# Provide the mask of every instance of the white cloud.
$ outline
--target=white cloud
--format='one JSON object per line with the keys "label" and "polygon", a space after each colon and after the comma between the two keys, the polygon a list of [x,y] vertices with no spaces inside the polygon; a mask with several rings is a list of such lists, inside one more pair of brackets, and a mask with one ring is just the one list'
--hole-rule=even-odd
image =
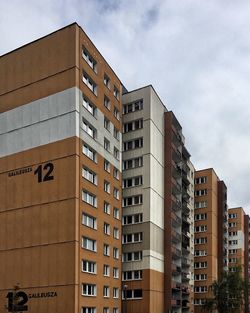
{"label": "white cloud", "polygon": [[167,107],[173,110],[183,126],[184,132],[194,165],[199,169],[205,167],[214,167],[220,178],[224,180],[228,187],[229,205],[235,206],[242,205],[250,214],[250,194],[248,190],[250,179],[250,87],[250,44],[248,31],[250,27],[250,2],[246,0],[220,0],[203,1],[193,0],[153,0],[107,0],[67,0],[63,1],[41,0],[13,0],[0,2],[0,33],[1,39],[0,54],[4,53],[37,38],[75,21],[84,28],[128,89],[132,89],[152,83]]}

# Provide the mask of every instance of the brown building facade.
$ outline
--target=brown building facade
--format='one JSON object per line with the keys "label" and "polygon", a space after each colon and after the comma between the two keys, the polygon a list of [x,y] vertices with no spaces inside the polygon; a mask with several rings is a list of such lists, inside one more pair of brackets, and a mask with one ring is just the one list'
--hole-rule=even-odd
{"label": "brown building facade", "polygon": [[18,285],[19,290],[28,296],[21,294],[18,305],[28,307],[28,312],[69,313],[121,312],[121,120],[121,102],[122,86],[120,81],[90,40],[78,25],[75,23],[0,57],[0,259],[0,312],[6,312],[5,305],[12,309],[14,286]]}

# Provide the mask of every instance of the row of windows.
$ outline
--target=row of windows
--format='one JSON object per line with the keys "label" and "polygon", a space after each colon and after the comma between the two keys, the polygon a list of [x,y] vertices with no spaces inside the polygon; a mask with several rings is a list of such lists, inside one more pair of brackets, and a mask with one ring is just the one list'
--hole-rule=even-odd
{"label": "row of windows", "polygon": [[134,243],[142,242],[143,238],[143,236],[142,232],[137,232],[139,233],[126,234],[122,236],[122,242],[123,244]]}
{"label": "row of windows", "polygon": [[123,142],[123,151],[127,151],[139,148],[142,148],[143,146],[143,138],[141,137],[142,138],[138,138],[131,140]]}
{"label": "row of windows", "polygon": [[238,240],[230,240],[228,241],[229,245],[237,245],[238,244]]}
{"label": "row of windows", "polygon": [[237,249],[229,249],[229,254],[236,254],[237,253]]}
{"label": "row of windows", "polygon": [[[82,313],[97,313],[97,311],[96,307],[82,307],[81,312]],[[111,313],[110,309],[108,307],[104,307],[103,310],[103,312],[101,313]],[[112,313],[119,313],[119,309],[117,308],[113,308],[113,309]]]}
{"label": "row of windows", "polygon": [[143,294],[142,289],[127,289],[125,292],[123,289],[123,299],[141,299],[143,298]]}
{"label": "row of windows", "polygon": [[205,176],[201,177],[195,178],[194,182],[195,184],[199,184],[206,183],[207,182],[207,178],[208,177]]}
{"label": "row of windows", "polygon": [[[97,240],[82,236],[82,248],[83,248],[90,251],[97,252]],[[104,244],[103,247],[103,254],[106,256],[110,256],[110,245],[106,244]],[[119,259],[119,249],[115,247],[113,249],[113,258],[115,259]]]}
{"label": "row of windows", "polygon": [[[82,224],[86,226],[96,230],[97,228],[97,218],[85,213],[83,213],[82,216]],[[106,235],[110,235],[111,229],[111,225],[105,222],[104,222],[103,226],[103,230]],[[115,239],[119,239],[119,229],[115,227],[113,229],[113,236]]]}
{"label": "row of windows", "polygon": [[194,262],[194,268],[196,269],[203,268],[207,268],[207,262],[206,261],[204,262]]}
{"label": "row of windows", "polygon": [[[97,62],[94,58],[88,51],[85,46],[84,48],[83,46],[82,51],[82,56],[83,58],[87,63],[93,70],[97,75]],[[106,73],[104,75],[103,81],[105,86],[110,90],[111,86],[110,85],[110,79]],[[120,94],[118,89],[114,84],[114,88],[113,93],[116,99],[119,100],[120,96]]]}
{"label": "row of windows", "polygon": [[236,258],[229,258],[228,262],[229,260],[229,263],[237,263],[238,261],[238,259]]}
{"label": "row of windows", "polygon": [[135,205],[139,205],[143,203],[143,196],[141,195],[133,195],[135,196],[126,197],[122,199],[122,203],[123,207],[131,206]]}
{"label": "row of windows", "polygon": [[194,299],[193,302],[194,305],[204,305],[206,300],[204,299]]}
{"label": "row of windows", "polygon": [[206,286],[194,286],[194,293],[204,293],[208,291],[208,287]]}
{"label": "row of windows", "polygon": [[206,256],[207,255],[207,251],[205,250],[196,250],[195,249],[194,254],[195,257],[202,256]]}
{"label": "row of windows", "polygon": [[126,133],[140,129],[144,128],[143,127],[143,119],[139,119],[137,120],[131,121],[123,124],[123,133]]}
{"label": "row of windows", "polygon": [[138,261],[142,260],[142,251],[133,251],[135,252],[131,252],[123,253],[122,257],[122,261],[125,262]]}
{"label": "row of windows", "polygon": [[194,276],[194,280],[197,281],[207,280],[207,274],[195,274]]}
{"label": "row of windows", "polygon": [[202,213],[200,214],[196,214],[194,215],[194,219],[195,221],[202,220],[206,220],[207,218],[207,213]]}
{"label": "row of windows", "polygon": [[143,108],[143,100],[141,99],[139,100],[138,100],[128,104],[124,104],[123,107],[123,114],[126,114],[142,110]]}
{"label": "row of windows", "polygon": [[123,170],[125,170],[137,168],[143,166],[143,157],[137,157],[132,159],[126,160],[124,160],[123,163]]}
{"label": "row of windows", "polygon": [[229,222],[228,225],[229,228],[233,227],[237,227],[237,223],[235,222]]}
{"label": "row of windows", "polygon": [[123,179],[122,183],[122,187],[124,188],[128,188],[132,187],[141,186],[143,183],[143,179],[142,175],[138,176],[129,178]]}
{"label": "row of windows", "polygon": [[207,231],[207,225],[202,225],[198,226],[195,226],[194,229],[195,234],[196,233],[203,232]]}
{"label": "row of windows", "polygon": [[238,234],[238,232],[236,231],[229,231],[228,235],[231,236],[237,236]]}
{"label": "row of windows", "polygon": [[[94,284],[84,284],[86,283],[82,284],[82,295],[85,296],[96,296],[97,294],[97,286]],[[110,287],[108,286],[103,286],[103,297],[108,298],[110,297]],[[113,298],[119,299],[119,288],[113,287]]]}
{"label": "row of windows", "polygon": [[237,218],[237,213],[230,213],[229,215],[228,213],[228,218],[231,218],[229,219],[233,218]]}
{"label": "row of windows", "polygon": [[204,208],[208,207],[207,206],[207,201],[201,201],[199,202],[195,202],[195,209]]}
{"label": "row of windows", "polygon": [[129,280],[141,280],[142,278],[142,272],[143,274],[142,270],[135,270],[133,271],[124,271],[122,274],[122,278],[124,281]]}
{"label": "row of windows", "polygon": [[142,223],[143,219],[143,214],[141,213],[137,213],[139,214],[129,215],[123,216],[122,221],[123,225],[128,225],[133,224]]}
{"label": "row of windows", "polygon": [[200,238],[196,238],[195,237],[194,242],[195,246],[197,244],[206,244],[207,242],[207,237],[202,237]]}
{"label": "row of windows", "polygon": [[[93,261],[87,260],[83,259],[85,260],[82,260],[82,272],[93,274],[97,274],[97,263]],[[103,267],[103,276],[111,277],[110,276],[110,266],[106,264],[104,264]],[[117,267],[113,267],[113,278],[119,279],[119,270]]]}
{"label": "row of windows", "polygon": [[195,190],[194,195],[195,196],[202,196],[207,195],[207,189],[201,189],[199,190]]}

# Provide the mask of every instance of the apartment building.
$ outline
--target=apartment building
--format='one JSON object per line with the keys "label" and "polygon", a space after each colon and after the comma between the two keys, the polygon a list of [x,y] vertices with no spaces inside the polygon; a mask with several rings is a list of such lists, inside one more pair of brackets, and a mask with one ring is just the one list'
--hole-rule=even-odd
{"label": "apartment building", "polygon": [[227,188],[223,181],[220,180],[214,170],[212,168],[201,170],[195,172],[195,201],[194,224],[194,309],[195,312],[201,312],[204,300],[210,296],[209,286],[217,279],[222,271],[227,269],[227,256],[228,252],[227,229]]}
{"label": "apartment building", "polygon": [[123,229],[123,262],[122,266],[123,272],[123,307],[125,312],[133,313],[164,312],[191,312],[190,299],[191,290],[190,285],[192,256],[191,251],[192,229],[190,217],[193,213],[193,192],[194,170],[190,160],[190,156],[185,146],[181,126],[172,112],[169,113],[151,85],[130,92],[126,92],[123,96]]}
{"label": "apartment building", "polygon": [[[60,313],[116,313],[121,312],[121,143],[121,102],[122,86],[120,80],[81,28],[75,23],[66,27],[0,57],[0,254],[0,312],[17,311]],[[16,304],[16,293],[19,300]]]}

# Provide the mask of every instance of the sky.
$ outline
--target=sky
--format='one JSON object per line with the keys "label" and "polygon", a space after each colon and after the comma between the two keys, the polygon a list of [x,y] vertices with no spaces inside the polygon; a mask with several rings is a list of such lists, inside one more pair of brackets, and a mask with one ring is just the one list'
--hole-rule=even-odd
{"label": "sky", "polygon": [[0,0],[0,55],[76,21],[86,32],[111,66],[128,90],[152,84],[167,108],[173,111],[183,128],[183,133],[186,139],[186,145],[192,156],[192,161],[196,169],[200,169],[213,167],[220,179],[224,180],[228,188],[228,207],[242,206],[250,215],[250,34],[250,0],[244,0],[100,0]]}

